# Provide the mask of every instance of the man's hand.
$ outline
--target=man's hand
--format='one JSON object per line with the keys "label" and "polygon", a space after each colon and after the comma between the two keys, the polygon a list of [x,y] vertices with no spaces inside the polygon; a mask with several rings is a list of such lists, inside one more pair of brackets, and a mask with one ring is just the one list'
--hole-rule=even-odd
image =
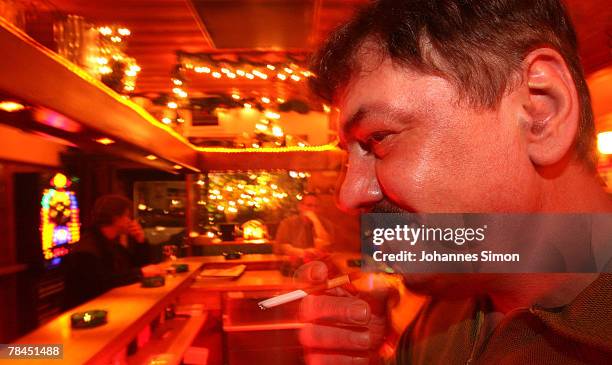
{"label": "man's hand", "polygon": [[144,243],[145,239],[145,235],[144,231],[142,227],[136,220],[132,220],[128,228],[128,233],[136,242],[140,243]]}
{"label": "man's hand", "polygon": [[[386,329],[386,300],[388,289],[381,286],[377,288],[368,288],[369,293],[362,293],[354,295],[342,288],[336,288],[329,290],[323,295],[309,295],[302,300],[300,308],[300,319],[308,323],[300,332],[300,341],[306,349],[306,361],[308,365],[379,364],[378,350],[383,342]],[[314,261],[300,267],[295,273],[298,280],[315,284],[320,283],[328,279],[328,270],[325,264],[319,261]]]}

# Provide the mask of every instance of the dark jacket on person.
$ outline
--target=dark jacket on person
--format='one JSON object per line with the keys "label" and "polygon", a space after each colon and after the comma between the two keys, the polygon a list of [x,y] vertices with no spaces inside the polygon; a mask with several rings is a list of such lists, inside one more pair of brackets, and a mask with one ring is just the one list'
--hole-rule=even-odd
{"label": "dark jacket on person", "polygon": [[138,281],[141,276],[140,267],[146,265],[149,261],[148,244],[144,243],[140,244],[129,238],[127,248],[120,244],[118,240],[109,240],[96,228],[85,231],[80,241],[76,244],[72,251],[65,259],[63,264],[65,279],[65,309],[70,308],[83,303],[115,287],[130,284]]}
{"label": "dark jacket on person", "polygon": [[488,300],[431,300],[425,305],[416,319],[403,334],[397,349],[396,365],[445,364],[478,365],[482,364],[511,365],[519,364],[596,365],[612,364],[612,274],[606,273],[601,275],[569,304],[558,308],[533,307],[515,310],[507,313],[488,336],[484,336],[484,319],[491,306]]}

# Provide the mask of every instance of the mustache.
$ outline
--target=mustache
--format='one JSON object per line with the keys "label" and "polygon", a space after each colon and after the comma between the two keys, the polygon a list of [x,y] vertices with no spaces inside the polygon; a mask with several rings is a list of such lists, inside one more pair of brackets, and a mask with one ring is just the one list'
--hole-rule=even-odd
{"label": "mustache", "polygon": [[369,211],[371,213],[414,213],[414,210],[402,208],[392,203],[388,199],[384,199],[373,205]]}

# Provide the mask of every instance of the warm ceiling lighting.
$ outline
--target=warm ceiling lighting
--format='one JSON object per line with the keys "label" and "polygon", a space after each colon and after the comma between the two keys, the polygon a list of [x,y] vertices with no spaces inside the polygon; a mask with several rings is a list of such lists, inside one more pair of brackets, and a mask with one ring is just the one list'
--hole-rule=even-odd
{"label": "warm ceiling lighting", "polygon": [[176,109],[178,106],[177,102],[171,101],[167,103],[168,108],[172,109]]}
{"label": "warm ceiling lighting", "polygon": [[173,167],[174,169],[179,170],[183,168],[181,165],[174,165]]}
{"label": "warm ceiling lighting", "polygon": [[109,138],[105,137],[101,138],[95,139],[96,142],[105,145],[109,145],[115,143],[115,141]]}
{"label": "warm ceiling lighting", "polygon": [[280,119],[280,114],[270,111],[266,111],[265,113],[265,117],[269,119]]}
{"label": "warm ceiling lighting", "polygon": [[98,31],[103,35],[109,35],[113,33],[113,31],[110,27],[106,26],[98,28]]}
{"label": "warm ceiling lighting", "polygon": [[606,132],[602,132],[598,134],[597,139],[597,146],[600,153],[606,155],[612,154],[612,131],[608,131]]}
{"label": "warm ceiling lighting", "polygon": [[272,134],[277,137],[282,137],[284,133],[283,132],[282,128],[279,126],[273,126],[272,129]]}
{"label": "warm ceiling lighting", "polygon": [[146,158],[147,159],[151,161],[156,160],[157,158],[157,156],[153,155],[147,155]]}
{"label": "warm ceiling lighting", "polygon": [[232,98],[236,100],[239,100],[240,99],[240,95],[238,94],[232,94]]}
{"label": "warm ceiling lighting", "polygon": [[24,105],[14,101],[3,101],[1,102],[0,103],[0,109],[7,112],[15,112],[23,110],[25,107]]}
{"label": "warm ceiling lighting", "polygon": [[262,97],[261,100],[263,103],[270,103],[270,99],[267,97]]}

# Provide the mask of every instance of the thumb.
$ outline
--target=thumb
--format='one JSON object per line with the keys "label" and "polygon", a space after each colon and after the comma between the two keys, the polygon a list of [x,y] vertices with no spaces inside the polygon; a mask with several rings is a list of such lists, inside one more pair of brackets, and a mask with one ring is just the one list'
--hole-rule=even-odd
{"label": "thumb", "polygon": [[298,282],[307,283],[319,283],[327,280],[328,276],[328,268],[323,262],[319,261],[312,261],[299,267],[295,272],[294,277],[294,281]]}

